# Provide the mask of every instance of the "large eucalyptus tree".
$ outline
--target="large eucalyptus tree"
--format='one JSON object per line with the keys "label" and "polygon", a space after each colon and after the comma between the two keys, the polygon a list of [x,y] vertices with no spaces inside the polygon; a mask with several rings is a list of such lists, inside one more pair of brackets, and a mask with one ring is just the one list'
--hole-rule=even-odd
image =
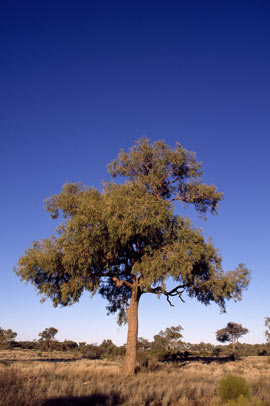
{"label": "large eucalyptus tree", "polygon": [[46,208],[53,218],[57,218],[60,212],[63,216],[63,222],[57,229],[57,234],[49,238],[34,243],[19,260],[17,271],[22,280],[30,281],[43,296],[51,298],[55,306],[60,305],[66,306],[78,301],[84,290],[100,294],[108,300],[108,312],[118,312],[120,322],[128,321],[128,332],[124,374],[129,375],[134,374],[136,358],[136,347],[138,332],[138,306],[142,294],[150,293],[159,296],[164,295],[171,305],[171,298],[176,296],[184,302],[183,295],[194,297],[204,304],[215,302],[225,311],[225,299],[240,300],[243,289],[247,287],[249,280],[249,270],[241,264],[233,271],[223,272],[220,257],[212,243],[206,242],[201,232],[191,225],[190,219],[174,214],[175,203],[193,205],[200,215],[205,216],[208,210],[214,214],[223,195],[217,191],[215,186],[202,183],[201,163],[196,160],[195,154],[186,150],[178,142],[175,149],[170,148],[163,140],[152,143],[143,137],[127,152],[121,151],[117,158],[108,166],[108,171],[115,177],[119,175],[125,177],[122,184],[112,182],[105,184],[102,191],[79,184],[69,183],[64,185],[61,192],[46,200]]}

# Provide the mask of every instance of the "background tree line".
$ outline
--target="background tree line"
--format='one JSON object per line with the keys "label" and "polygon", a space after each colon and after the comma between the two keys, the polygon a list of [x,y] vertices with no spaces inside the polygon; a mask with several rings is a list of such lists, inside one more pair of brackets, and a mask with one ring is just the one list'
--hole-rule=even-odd
{"label": "background tree line", "polygon": [[[265,332],[266,340],[266,344],[255,344],[239,343],[238,340],[249,331],[240,324],[229,322],[225,328],[216,331],[216,339],[222,343],[230,343],[226,345],[217,345],[202,342],[195,344],[183,341],[183,329],[180,325],[169,327],[155,335],[152,342],[142,337],[138,338],[137,348],[138,354],[138,360],[144,361],[152,357],[161,361],[168,360],[180,360],[185,358],[198,357],[227,357],[234,354],[240,357],[245,356],[270,355],[270,347],[269,318],[265,318],[265,325],[267,328]],[[16,341],[17,333],[9,329],[5,330],[0,327],[0,349],[22,349],[42,351],[52,351],[73,352],[80,356],[91,359],[111,358],[124,356],[126,349],[126,345],[117,346],[109,339],[104,339],[100,345],[94,343],[90,344],[83,342],[77,342],[70,340],[59,341],[55,338],[59,330],[54,327],[48,327],[38,334],[39,338],[31,341]]]}

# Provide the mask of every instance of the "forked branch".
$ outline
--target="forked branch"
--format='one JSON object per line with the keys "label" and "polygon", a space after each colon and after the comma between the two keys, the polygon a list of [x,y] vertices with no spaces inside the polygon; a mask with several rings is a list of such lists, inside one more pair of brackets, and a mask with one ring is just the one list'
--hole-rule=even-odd
{"label": "forked branch", "polygon": [[168,302],[172,307],[175,306],[171,303],[170,298],[171,297],[178,296],[180,300],[184,303],[185,302],[183,298],[182,299],[182,295],[186,286],[187,285],[181,284],[172,289],[173,290],[168,291],[160,286],[155,288],[149,288],[147,291],[147,292],[159,295],[162,294],[164,294],[165,295]]}
{"label": "forked branch", "polygon": [[133,284],[125,280],[118,279],[118,278],[114,276],[113,278],[112,276],[112,281],[114,282],[117,287],[122,287],[124,285],[128,286],[131,289],[133,289]]}

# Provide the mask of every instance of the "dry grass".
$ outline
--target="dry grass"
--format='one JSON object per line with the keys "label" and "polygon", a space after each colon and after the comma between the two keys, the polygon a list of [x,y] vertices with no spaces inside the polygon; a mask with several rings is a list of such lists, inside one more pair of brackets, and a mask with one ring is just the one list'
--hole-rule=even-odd
{"label": "dry grass", "polygon": [[253,398],[264,401],[266,405],[270,405],[270,360],[265,357],[251,357],[235,362],[229,362],[225,364],[204,364],[197,362],[182,364],[159,365],[156,371],[143,370],[134,377],[126,378],[121,377],[121,365],[115,362],[80,360],[70,360],[66,362],[51,362],[33,361],[30,356],[15,362],[0,362],[0,406],[73,406],[77,405],[98,406],[183,406],[215,406],[220,404],[216,393],[217,383],[225,374],[233,374],[243,376],[250,385]]}
{"label": "dry grass", "polygon": [[81,358],[81,354],[76,353],[64,352],[56,351],[48,352],[37,350],[13,349],[15,350],[0,350],[0,361],[10,361],[15,360],[13,361],[26,360],[49,360],[60,359],[64,360],[75,359]]}

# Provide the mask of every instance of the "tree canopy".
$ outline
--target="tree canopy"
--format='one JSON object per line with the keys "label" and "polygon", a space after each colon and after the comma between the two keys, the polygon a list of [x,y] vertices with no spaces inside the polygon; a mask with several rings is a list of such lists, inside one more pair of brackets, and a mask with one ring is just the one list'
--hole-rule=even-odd
{"label": "tree canopy", "polygon": [[6,329],[6,330],[0,327],[0,346],[2,347],[9,348],[16,337],[17,335],[18,334],[10,329]]}
{"label": "tree canopy", "polygon": [[174,352],[178,351],[183,347],[183,343],[182,340],[183,336],[181,332],[184,329],[179,325],[177,326],[167,327],[165,331],[160,331],[159,334],[155,335],[154,338],[154,344],[158,347],[164,348],[168,351]]}
{"label": "tree canopy", "polygon": [[229,322],[225,328],[216,331],[216,339],[221,342],[223,343],[227,342],[231,342],[233,347],[233,354],[235,351],[235,346],[239,339],[239,338],[248,333],[249,330],[241,325],[233,322]]}
{"label": "tree canopy", "polygon": [[47,328],[40,333],[39,334],[41,340],[48,341],[53,340],[55,339],[55,335],[58,333],[58,329],[57,329],[53,327],[48,327],[50,328]]}
{"label": "tree canopy", "polygon": [[47,328],[39,333],[41,343],[45,345],[43,346],[48,349],[50,348],[55,339],[56,334],[58,333],[58,329],[57,329],[53,327],[51,327]]}
{"label": "tree canopy", "polygon": [[[211,242],[206,242],[201,231],[195,228],[188,218],[174,214],[174,202],[193,205],[200,215],[205,216],[208,211],[215,213],[219,202],[223,196],[214,185],[207,185],[201,182],[202,174],[201,163],[196,160],[195,154],[186,150],[178,142],[174,150],[163,141],[158,141],[152,144],[148,139],[142,138],[127,152],[121,151],[117,158],[108,166],[108,171],[115,177],[119,175],[125,178],[122,184],[112,182],[104,183],[102,191],[80,184],[68,183],[64,185],[61,192],[46,200],[45,206],[52,218],[56,218],[61,214],[64,220],[57,229],[57,233],[50,238],[35,242],[20,259],[17,268],[17,273],[23,280],[30,281],[44,297],[50,297],[55,305],[70,305],[78,301],[84,289],[94,294],[98,292],[108,300],[107,310],[113,313],[118,312],[120,323],[128,319],[129,329],[127,353],[132,346],[132,359],[127,356],[127,364],[132,364],[128,373],[132,373],[135,364],[134,351],[138,332],[137,317],[139,298],[147,292],[159,296],[164,295],[171,305],[171,298],[175,296],[183,300],[183,294],[196,298],[205,305],[215,301],[224,312],[226,299],[239,300],[249,281],[249,271],[242,263],[233,271],[223,272],[220,255]],[[172,279],[175,285],[171,289]],[[129,344],[129,338],[133,344]]]}

